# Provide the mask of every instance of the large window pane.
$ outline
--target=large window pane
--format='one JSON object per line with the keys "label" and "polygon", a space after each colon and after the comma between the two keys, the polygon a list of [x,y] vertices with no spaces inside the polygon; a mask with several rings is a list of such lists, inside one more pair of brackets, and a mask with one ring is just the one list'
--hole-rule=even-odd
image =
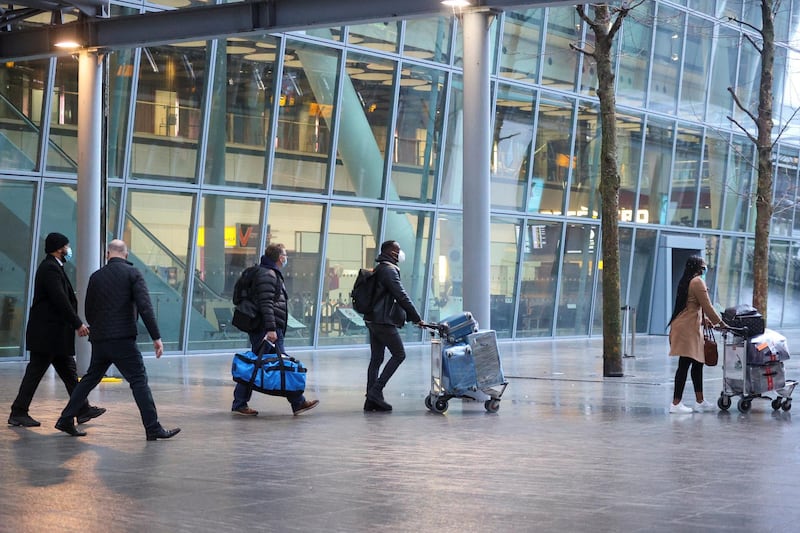
{"label": "large window pane", "polygon": [[463,311],[463,294],[462,290],[463,276],[463,218],[461,214],[451,213],[440,213],[437,222],[437,232],[432,259],[433,269],[431,301],[428,314],[429,320],[434,322]]}
{"label": "large window pane", "polygon": [[598,218],[601,210],[601,201],[599,191],[600,169],[601,134],[599,122],[599,111],[594,104],[580,102],[578,108],[578,117],[575,141],[572,178],[570,184],[568,215],[594,218]]}
{"label": "large window pane", "polygon": [[[620,300],[621,306],[635,306],[627,297],[627,284],[629,276],[629,269],[630,259],[634,229],[627,227],[619,227],[619,269],[620,291]],[[592,322],[591,334],[602,336],[603,332],[603,312],[604,270],[599,268],[597,288],[595,296],[594,311]],[[620,309],[620,325],[624,327],[624,312]],[[622,336],[627,335],[627,330],[622,330]],[[634,316],[631,312],[628,319],[633,320]]]}
{"label": "large window pane", "polygon": [[248,343],[247,336],[231,325],[233,287],[243,269],[258,262],[263,250],[259,247],[262,234],[260,220],[263,209],[263,201],[206,194],[201,201],[198,229],[198,243],[195,262],[188,348],[192,350],[208,349],[225,347],[234,348]]}
{"label": "large window pane", "polygon": [[31,256],[31,242],[33,241],[35,185],[30,183],[0,180],[0,220],[3,220],[3,230],[6,235],[11,235],[15,237],[0,239],[0,357],[17,357],[23,355],[22,346],[24,335],[23,324],[28,307],[27,294]]}
{"label": "large window pane", "polygon": [[[425,298],[429,288],[429,282],[436,273],[431,269],[431,262],[427,260],[432,228],[433,215],[431,212],[398,210],[387,210],[386,218],[385,240],[392,239],[398,241],[406,256],[406,261],[400,265],[403,285],[420,314],[424,317],[425,309]],[[421,332],[418,328],[408,326],[400,330],[405,341],[419,341]]]}
{"label": "large window pane", "polygon": [[490,311],[491,323],[489,327],[497,332],[497,336],[501,338],[511,338],[514,310],[514,297],[516,290],[517,253],[519,238],[519,230],[522,226],[522,219],[498,218],[493,218],[491,222],[491,234],[490,253],[491,263],[490,286]]}
{"label": "large window pane", "polygon": [[726,163],[728,158],[729,148],[727,140],[719,138],[715,135],[707,135],[705,141],[705,154],[700,185],[700,195],[697,226],[703,228],[709,228],[718,229],[720,224],[720,216],[722,212],[722,204],[725,192],[725,185]]}
{"label": "large window pane", "polygon": [[200,106],[203,99],[207,58],[205,41],[183,43],[173,46],[142,47],[141,51],[140,70],[134,121],[134,136],[132,150],[131,175],[135,178],[162,179],[190,182],[195,180],[196,155],[198,141],[202,127]]}
{"label": "large window pane", "polygon": [[755,147],[749,140],[736,136],[730,146],[728,158],[728,169],[725,175],[725,185],[724,189],[725,203],[722,226],[722,230],[745,231],[748,223],[748,216],[752,209],[753,204],[751,195],[754,191],[755,185],[754,173],[755,169]]}
{"label": "large window pane", "polygon": [[596,268],[596,261],[599,233],[599,226],[568,224],[560,276],[560,292],[558,300],[556,335],[587,335],[590,324],[589,319],[592,308],[592,298]]}
{"label": "large window pane", "polygon": [[656,26],[656,33],[653,51],[653,58],[652,79],[650,89],[649,108],[656,111],[672,114],[675,112],[676,102],[678,94],[680,65],[682,59],[684,28],[684,14],[676,10],[667,7],[663,4],[659,4]]}
{"label": "large window pane", "polygon": [[[390,195],[395,194],[404,200],[431,203],[435,200],[435,177],[439,159],[440,143],[444,113],[445,92],[444,87],[445,74],[441,71],[422,67],[413,66],[404,68],[401,76],[395,131],[393,137],[394,141],[391,180],[393,190]],[[425,80],[421,85],[418,80]]]}
{"label": "large window pane", "polygon": [[133,71],[134,49],[121,49],[110,52],[107,57],[109,65],[108,114],[107,119],[108,123],[107,166],[109,177],[116,178],[121,178],[125,176],[124,161],[128,147],[127,134],[130,117],[130,103],[133,81]]}
{"label": "large window pane", "polygon": [[333,50],[301,43],[292,42],[287,45],[284,60],[284,72],[280,82],[280,94],[281,104],[278,119],[278,130],[275,137],[276,149],[272,180],[273,189],[301,192],[321,192],[326,190],[331,146],[331,118],[337,114],[333,104],[339,61],[338,53]]}
{"label": "large window pane", "polygon": [[[325,346],[348,344],[361,344],[367,342],[367,331],[362,317],[351,308],[350,295],[354,282],[360,268],[374,268],[380,245],[379,239],[380,210],[376,208],[341,206],[333,206],[330,211],[328,226],[328,240],[325,262],[325,283],[320,312],[320,323],[318,345]],[[308,242],[308,247],[319,246],[320,234],[319,229],[315,233],[310,227],[308,232],[296,234],[295,239]],[[289,298],[294,302],[303,295],[292,292]],[[308,312],[295,306],[291,313],[296,314]]]}
{"label": "large window pane", "polygon": [[533,169],[527,210],[531,213],[563,214],[564,192],[571,168],[574,168],[575,161],[572,151],[572,141],[574,102],[564,99],[542,95],[539,106],[538,124],[533,157]]}
{"label": "large window pane", "polygon": [[750,267],[744,264],[744,254],[745,238],[724,236],[720,240],[718,258],[709,258],[709,265],[711,270],[716,270],[716,293],[712,301],[719,302],[725,307],[733,306],[746,301],[740,294],[741,277],[743,270]]}
{"label": "large window pane", "polygon": [[695,214],[695,207],[697,203],[698,179],[701,167],[701,149],[702,135],[701,131],[679,125],[676,143],[676,152],[672,175],[672,179],[669,204],[668,218],[669,224],[684,226],[694,226]]}
{"label": "large window pane", "polygon": [[648,332],[649,317],[651,305],[651,297],[653,281],[653,273],[657,249],[657,234],[655,230],[647,230],[637,229],[634,251],[633,264],[631,270],[628,297],[628,303],[636,308],[636,332]]}
{"label": "large window pane", "polygon": [[619,205],[620,211],[619,217],[621,221],[631,222],[640,220],[635,211],[636,205],[636,194],[641,164],[643,128],[641,116],[626,115],[617,113],[617,141],[618,169],[620,177]]}
{"label": "large window pane", "polygon": [[534,83],[538,81],[538,77],[544,9],[539,8],[522,11],[514,11],[506,12],[504,22],[504,32],[500,60],[499,76],[511,79],[530,81]]}
{"label": "large window pane", "polygon": [[[708,75],[711,65],[711,52],[715,42],[713,38],[714,28],[714,22],[690,16],[688,20],[688,28],[684,52],[684,61],[679,114],[685,118],[701,122],[704,116],[709,84]],[[715,80],[715,84],[719,82]]]}
{"label": "large window pane", "polygon": [[800,323],[800,307],[796,304],[800,299],[800,244],[794,243],[790,246],[791,254],[789,261],[789,268],[786,285],[787,289],[786,296],[786,301],[788,305],[785,306],[783,316],[783,324],[795,326]]}
{"label": "large window pane", "polygon": [[449,63],[452,32],[452,19],[441,16],[433,19],[414,19],[406,21],[404,45],[402,54],[409,57],[428,60],[446,64]]}
{"label": "large window pane", "polygon": [[768,308],[767,313],[768,319],[773,329],[783,325],[783,320],[784,298],[786,290],[787,278],[789,245],[785,242],[770,241],[768,261],[768,295],[767,304]]}
{"label": "large window pane", "polygon": [[566,7],[550,8],[548,15],[545,49],[543,62],[542,84],[554,88],[565,90],[574,90],[577,75],[578,53],[570,48],[570,44],[578,42],[581,36],[582,21],[573,6]]}
{"label": "large window pane", "polygon": [[397,52],[398,40],[401,22],[391,22],[387,23],[379,22],[372,23],[350,26],[348,34],[348,43],[384,52]]}
{"label": "large window pane", "polygon": [[[337,147],[337,161],[334,177],[334,190],[335,194],[373,198],[381,198],[389,122],[393,105],[393,79],[396,68],[395,62],[353,53],[347,55],[346,64],[347,77],[343,81],[339,136]],[[424,84],[426,80],[419,80],[420,84]]]}
{"label": "large window pane", "polygon": [[732,29],[720,25],[717,39],[712,43],[715,47],[711,82],[703,90],[709,92],[708,107],[706,118],[707,122],[717,126],[730,126],[730,122],[727,117],[731,115],[731,108],[733,104],[733,100],[727,89],[735,85],[737,60],[740,41],[740,34]]}
{"label": "large window pane", "polygon": [[[143,272],[166,351],[181,348],[188,252],[190,245],[190,232],[194,197],[188,194],[181,194],[132,190],[128,194],[126,216],[122,238],[129,246],[129,260]],[[152,341],[140,320],[137,341],[141,351],[152,352]],[[192,321],[196,320],[197,311],[193,311]]]}
{"label": "large window pane", "polygon": [[533,106],[535,97],[533,92],[520,90],[512,87],[500,85],[495,109],[494,130],[491,165],[492,207],[523,210],[527,185],[533,134],[534,115]]}
{"label": "large window pane", "polygon": [[655,2],[646,2],[636,8],[636,16],[628,17],[622,27],[620,36],[618,38],[621,51],[618,74],[616,80],[617,104],[644,107],[652,42],[652,25],[651,21]]}
{"label": "large window pane", "polygon": [[518,304],[517,337],[532,337],[551,336],[552,332],[556,298],[557,281],[559,276],[561,248],[562,223],[542,220],[530,220],[523,227],[524,231],[521,254],[522,262],[521,280]]}
{"label": "large window pane", "polygon": [[449,107],[447,115],[447,131],[442,180],[442,186],[440,204],[461,206],[463,199],[463,132],[465,127],[463,109],[463,78],[459,75],[454,75],[452,79]]}
{"label": "large window pane", "polygon": [[0,169],[33,171],[37,166],[38,158],[39,135],[41,126],[45,82],[47,81],[49,60],[10,62],[0,64]]}
{"label": "large window pane", "polygon": [[289,300],[288,304],[289,316],[287,326],[287,347],[293,345],[311,345],[315,329],[315,316],[317,304],[320,300],[319,285],[322,251],[322,230],[323,206],[295,201],[271,201],[269,205],[267,232],[267,244],[274,243],[283,244],[287,251],[289,261],[283,270]]}
{"label": "large window pane", "polygon": [[214,81],[214,88],[211,92],[211,107],[205,175],[205,182],[217,185],[231,184],[258,187],[262,187],[264,182],[267,141],[275,94],[275,64],[278,41],[274,37],[265,36],[257,39],[235,39],[221,40],[217,50]]}
{"label": "large window pane", "polygon": [[650,119],[647,125],[647,134],[645,139],[644,160],[640,188],[638,214],[642,223],[667,224],[668,218],[668,194],[670,182],[674,137],[673,124],[665,121]]}
{"label": "large window pane", "polygon": [[53,86],[52,103],[50,113],[50,134],[46,165],[49,170],[65,172],[77,172],[78,151],[77,142],[78,108],[78,69],[79,59],[75,56],[57,57],[55,81]]}
{"label": "large window pane", "polygon": [[[743,37],[740,47],[740,60],[737,84],[734,88],[738,98],[743,106],[752,113],[757,113],[760,81],[761,56],[755,48]],[[753,121],[734,104],[733,113],[733,118],[755,136],[755,126]]]}

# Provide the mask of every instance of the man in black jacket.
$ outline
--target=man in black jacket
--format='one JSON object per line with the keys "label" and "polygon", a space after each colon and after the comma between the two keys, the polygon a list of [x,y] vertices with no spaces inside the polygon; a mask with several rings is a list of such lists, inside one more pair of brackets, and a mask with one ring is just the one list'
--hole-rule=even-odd
{"label": "man in black jacket", "polygon": [[79,407],[93,388],[99,383],[112,362],[128,382],[139,410],[148,441],[170,438],[179,432],[180,428],[168,430],[163,428],[159,422],[141,353],[136,345],[137,327],[137,314],[141,317],[153,342],[156,358],[160,358],[163,353],[163,345],[145,281],[140,271],[127,261],[128,251],[126,244],[120,240],[112,240],[108,246],[106,265],[91,275],[88,285],[85,302],[86,316],[90,326],[89,340],[92,344],[91,360],[87,372],[73,392],[55,427],[73,436],[83,436],[87,434],[74,426],[73,419],[79,411]]}
{"label": "man in black jacket", "polygon": [[[288,298],[281,269],[288,263],[288,254],[282,244],[269,244],[261,260],[255,282],[255,292],[262,322],[261,328],[249,334],[252,352],[257,352],[264,342],[268,341],[277,346],[278,353],[285,354],[284,341],[288,319]],[[252,388],[238,382],[234,390],[234,398],[231,410],[235,413],[247,416],[256,416],[259,412],[247,406],[252,394]],[[318,406],[319,400],[308,401],[300,391],[287,393],[287,399],[290,403],[294,414],[298,415]]]}
{"label": "man in black jacket", "polygon": [[[383,391],[389,380],[406,357],[403,343],[398,329],[409,321],[421,326],[423,321],[402,285],[398,263],[405,261],[405,255],[397,241],[390,240],[382,243],[374,273],[376,280],[377,293],[373,299],[372,310],[363,316],[368,327],[371,356],[368,371],[366,400],[364,406],[364,411],[391,411],[393,407],[384,400]],[[392,356],[378,376],[379,370],[384,360],[386,347]]]}
{"label": "man in black jacket", "polygon": [[[28,411],[38,385],[51,363],[71,396],[78,383],[75,356],[75,332],[80,336],[88,336],[89,330],[77,314],[77,300],[72,286],[64,270],[64,264],[72,256],[68,238],[61,233],[49,233],[45,241],[45,257],[36,270],[33,299],[26,330],[26,343],[31,355],[18,394],[12,405],[8,423],[13,426],[36,427],[41,423],[31,417]],[[77,415],[80,424],[105,413],[107,409],[90,406],[85,397]]]}

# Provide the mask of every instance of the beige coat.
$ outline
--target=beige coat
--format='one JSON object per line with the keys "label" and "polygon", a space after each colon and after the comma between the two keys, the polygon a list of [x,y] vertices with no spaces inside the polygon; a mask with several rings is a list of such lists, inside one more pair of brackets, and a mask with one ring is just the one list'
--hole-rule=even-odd
{"label": "beige coat", "polygon": [[696,276],[689,283],[687,303],[685,307],[671,323],[669,335],[670,347],[669,356],[685,356],[704,363],[704,342],[701,325],[703,310],[708,319],[715,325],[721,322],[721,317],[712,306],[705,283],[700,276]]}

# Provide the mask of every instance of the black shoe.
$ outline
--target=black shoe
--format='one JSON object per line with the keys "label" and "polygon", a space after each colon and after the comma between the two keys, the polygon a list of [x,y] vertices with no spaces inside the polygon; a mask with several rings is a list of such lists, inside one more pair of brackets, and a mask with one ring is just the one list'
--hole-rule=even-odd
{"label": "black shoe", "polygon": [[146,441],[154,441],[158,439],[168,439],[178,434],[181,430],[180,428],[176,428],[168,430],[162,427],[157,430],[152,432],[147,432],[146,437]]}
{"label": "black shoe", "polygon": [[72,436],[79,437],[88,435],[87,433],[77,429],[71,419],[70,420],[60,419],[55,423],[55,428],[68,434]]}
{"label": "black shoe", "polygon": [[296,416],[312,409],[319,404],[319,400],[307,400],[295,409],[293,409],[293,414]]}
{"label": "black shoe", "polygon": [[24,415],[11,415],[8,420],[8,424],[12,426],[37,427],[41,425],[40,422],[26,414]]}
{"label": "black shoe", "polygon": [[92,419],[100,416],[105,413],[108,409],[92,406],[90,406],[87,410],[77,416],[77,423],[82,424],[87,422]]}
{"label": "black shoe", "polygon": [[370,396],[368,395],[364,405],[364,411],[372,411],[387,412],[392,411],[392,406],[382,399],[375,396]]}

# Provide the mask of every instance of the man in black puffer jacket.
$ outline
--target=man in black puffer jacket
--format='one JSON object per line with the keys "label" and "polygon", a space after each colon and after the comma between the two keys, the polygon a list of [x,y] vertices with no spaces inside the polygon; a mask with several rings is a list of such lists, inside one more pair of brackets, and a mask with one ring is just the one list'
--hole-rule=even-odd
{"label": "man in black puffer jacket", "polygon": [[89,339],[92,345],[91,360],[86,375],[82,378],[73,392],[55,427],[73,436],[85,436],[85,432],[79,430],[74,426],[73,419],[88,395],[101,380],[112,362],[128,382],[139,410],[148,440],[165,439],[170,438],[179,432],[180,428],[168,430],[163,428],[159,422],[141,353],[136,345],[137,319],[140,315],[153,342],[156,358],[160,358],[163,353],[163,345],[145,281],[140,271],[127,261],[128,251],[126,244],[120,240],[112,240],[108,246],[106,265],[91,275],[87,288],[85,303],[86,318],[90,328]]}
{"label": "man in black puffer jacket", "polygon": [[[375,269],[377,293],[374,297],[371,311],[365,314],[364,318],[368,328],[371,356],[368,371],[366,400],[364,406],[364,411],[392,411],[392,406],[385,401],[382,392],[389,380],[406,357],[404,347],[398,328],[409,321],[421,326],[423,321],[402,285],[398,263],[405,261],[405,255],[396,241],[391,240],[382,243],[380,254],[376,260],[378,264]],[[378,373],[383,362],[387,347],[391,355],[379,377]]]}
{"label": "man in black puffer jacket", "polygon": [[[288,319],[288,298],[281,269],[288,263],[288,255],[283,244],[270,244],[261,258],[260,267],[257,272],[254,289],[261,318],[261,328],[248,334],[252,351],[256,354],[265,340],[277,346],[278,353],[285,354],[284,340]],[[238,382],[234,390],[234,398],[231,409],[234,413],[249,416],[256,416],[259,412],[249,407],[248,403],[252,395],[252,388]],[[294,414],[298,415],[318,406],[319,400],[307,401],[301,391],[287,393],[287,399],[290,403]]]}

